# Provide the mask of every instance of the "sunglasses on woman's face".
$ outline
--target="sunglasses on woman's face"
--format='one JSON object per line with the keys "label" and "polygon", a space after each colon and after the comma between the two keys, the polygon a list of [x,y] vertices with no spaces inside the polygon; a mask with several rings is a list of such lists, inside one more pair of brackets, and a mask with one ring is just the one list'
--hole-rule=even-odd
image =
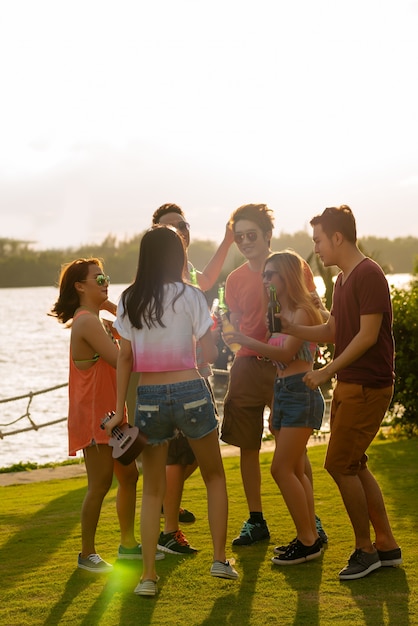
{"label": "sunglasses on woman's face", "polygon": [[95,277],[91,277],[88,279],[85,280],[96,280],[96,281],[99,286],[103,286],[105,283],[110,284],[110,277],[103,274],[100,274]]}
{"label": "sunglasses on woman's face", "polygon": [[272,278],[274,274],[278,274],[280,272],[273,270],[265,270],[262,274],[262,276],[263,280],[267,281],[271,281]]}
{"label": "sunglasses on woman's face", "polygon": [[256,241],[258,237],[258,232],[255,230],[249,230],[249,231],[241,233],[234,233],[234,241],[239,245],[243,243],[246,238],[251,243]]}

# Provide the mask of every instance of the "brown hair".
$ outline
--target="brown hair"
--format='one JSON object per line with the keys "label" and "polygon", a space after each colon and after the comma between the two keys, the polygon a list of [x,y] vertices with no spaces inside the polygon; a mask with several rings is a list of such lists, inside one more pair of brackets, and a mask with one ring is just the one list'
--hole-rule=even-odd
{"label": "brown hair", "polygon": [[338,232],[342,234],[346,240],[352,243],[356,243],[357,238],[356,223],[353,213],[348,205],[342,205],[338,207],[329,207],[324,210],[322,214],[315,216],[310,222],[311,226],[320,225],[328,238],[331,238],[334,233]]}
{"label": "brown hair", "polygon": [[59,279],[59,296],[49,315],[57,318],[60,323],[65,323],[72,319],[76,310],[80,305],[79,296],[75,286],[75,282],[82,282],[87,278],[89,271],[90,265],[97,265],[103,272],[103,263],[101,259],[93,258],[79,258],[62,266]]}

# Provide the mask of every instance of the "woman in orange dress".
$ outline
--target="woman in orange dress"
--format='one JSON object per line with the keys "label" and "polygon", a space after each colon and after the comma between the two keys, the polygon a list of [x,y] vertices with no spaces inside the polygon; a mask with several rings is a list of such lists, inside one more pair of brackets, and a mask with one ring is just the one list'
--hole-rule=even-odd
{"label": "woman in orange dress", "polygon": [[81,514],[81,551],[78,557],[78,567],[92,572],[99,573],[110,571],[113,567],[97,554],[95,546],[95,536],[103,501],[111,486],[114,473],[119,483],[116,507],[120,525],[121,539],[117,558],[132,559],[142,559],[141,547],[135,539],[134,530],[136,498],[136,485],[139,473],[134,461],[126,467],[113,458],[108,436],[100,424],[106,414],[116,409],[116,366],[119,348],[110,323],[100,319],[99,311],[105,309],[114,314],[117,307],[108,300],[108,289],[109,277],[104,275],[102,263],[98,258],[76,259],[62,268],[59,283],[59,296],[51,312],[58,321],[71,327],[69,374],[69,404],[68,421],[69,455],[74,457],[79,449],[83,451],[88,481],[88,488],[83,502]]}

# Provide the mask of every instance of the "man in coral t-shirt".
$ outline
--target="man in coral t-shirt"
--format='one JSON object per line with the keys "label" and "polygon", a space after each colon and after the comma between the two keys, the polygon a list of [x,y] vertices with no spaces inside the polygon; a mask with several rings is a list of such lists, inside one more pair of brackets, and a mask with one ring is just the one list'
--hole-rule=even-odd
{"label": "man in coral t-shirt", "polygon": [[[230,371],[229,387],[224,402],[224,414],[221,433],[221,439],[225,442],[240,448],[241,473],[249,511],[249,518],[244,524],[239,535],[232,543],[236,546],[249,545],[271,537],[262,511],[261,492],[261,477],[259,456],[264,424],[264,411],[266,406],[270,406],[273,394],[273,387],[276,374],[276,366],[270,361],[243,347],[237,353]],[[235,242],[246,259],[245,263],[232,272],[227,278],[225,294],[232,324],[244,334],[260,341],[267,341],[266,314],[268,299],[262,278],[262,272],[266,259],[270,253],[270,243],[274,223],[272,211],[264,204],[250,204],[239,207],[232,215],[230,222],[233,228]],[[310,268],[307,264],[305,268],[308,289],[315,293],[315,286]],[[311,479],[310,463],[307,458],[307,475]],[[321,526],[323,540],[328,540]]]}

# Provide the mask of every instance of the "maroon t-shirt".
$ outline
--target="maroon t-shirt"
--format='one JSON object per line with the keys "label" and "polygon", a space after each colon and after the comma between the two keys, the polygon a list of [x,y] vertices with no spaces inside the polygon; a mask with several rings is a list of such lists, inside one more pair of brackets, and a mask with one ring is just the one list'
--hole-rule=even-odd
{"label": "maroon t-shirt", "polygon": [[383,313],[382,322],[377,342],[358,359],[345,368],[339,371],[337,375],[338,381],[361,384],[367,387],[380,388],[392,386],[394,378],[394,344],[392,330],[392,308],[388,283],[384,274],[379,265],[367,257],[358,264],[342,285],[342,272],[338,275],[334,290],[331,313],[334,317],[336,330],[335,341],[335,358],[342,353],[360,329],[360,315]]}

